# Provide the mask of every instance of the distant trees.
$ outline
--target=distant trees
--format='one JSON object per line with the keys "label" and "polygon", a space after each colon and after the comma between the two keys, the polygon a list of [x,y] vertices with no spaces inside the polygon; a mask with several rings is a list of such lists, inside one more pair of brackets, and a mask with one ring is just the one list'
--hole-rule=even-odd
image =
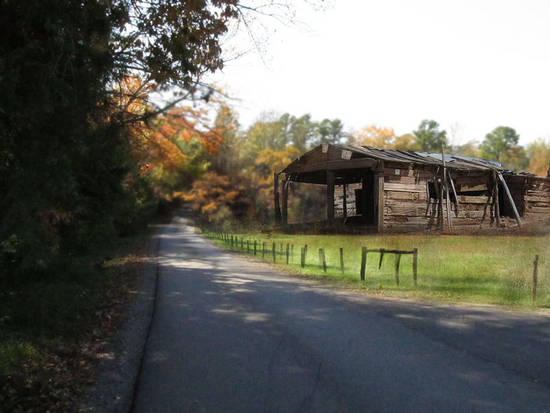
{"label": "distant trees", "polygon": [[[219,40],[228,30],[230,23],[251,12],[251,7],[241,7],[238,0],[159,1],[151,2],[127,0],[100,1],[6,0],[0,3],[0,91],[0,225],[0,277],[53,273],[54,265],[96,247],[107,249],[109,239],[132,228],[139,220],[140,210],[149,211],[151,188],[147,181],[154,173],[142,173],[147,169],[143,149],[155,150],[154,142],[178,165],[183,168],[191,157],[183,153],[181,158],[170,151],[176,147],[194,154],[193,144],[203,147],[207,155],[216,146],[206,147],[215,140],[203,140],[207,136],[173,134],[168,123],[177,123],[186,116],[181,113],[159,124],[152,121],[154,116],[173,107],[174,102],[162,109],[143,101],[144,92],[176,87],[180,91],[176,100],[209,98],[211,89],[201,83],[201,74],[221,68],[223,64]],[[138,77],[141,83],[137,88],[128,88],[121,84],[131,77]],[[134,126],[146,122],[147,130]],[[154,171],[168,170],[166,163]]]}
{"label": "distant trees", "polygon": [[439,124],[433,120],[423,120],[420,124],[417,130],[413,131],[413,133],[416,138],[416,145],[421,151],[434,152],[441,152],[441,144],[447,146],[446,130],[439,131]]}

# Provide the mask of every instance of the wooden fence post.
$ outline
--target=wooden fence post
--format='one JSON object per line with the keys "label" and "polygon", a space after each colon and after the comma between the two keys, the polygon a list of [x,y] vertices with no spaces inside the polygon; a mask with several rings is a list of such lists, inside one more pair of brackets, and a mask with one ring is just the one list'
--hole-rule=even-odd
{"label": "wooden fence post", "polygon": [[537,287],[538,275],[538,265],[539,255],[535,255],[535,259],[533,263],[534,266],[533,271],[533,281],[532,296],[532,300],[534,304],[536,300]]}
{"label": "wooden fence post", "polygon": [[325,253],[323,248],[320,248],[319,251],[319,256],[320,264],[322,267],[324,272],[326,273],[327,270],[326,263]]}
{"label": "wooden fence post", "polygon": [[276,260],[276,243],[274,242],[272,242],[272,255],[273,261],[275,264]]}
{"label": "wooden fence post", "polygon": [[266,257],[265,256],[265,242],[262,241],[262,258]]}
{"label": "wooden fence post", "polygon": [[416,288],[417,284],[417,273],[418,255],[418,250],[419,249],[415,248],[413,250],[413,279],[414,285]]}
{"label": "wooden fence post", "polygon": [[231,239],[230,244],[232,249],[234,245],[234,240],[233,235],[231,235]]}
{"label": "wooden fence post", "polygon": [[366,259],[367,261],[367,249],[366,247],[362,247],[361,265],[361,269],[360,276],[361,281],[365,281]]}
{"label": "wooden fence post", "polygon": [[247,254],[251,253],[250,252],[250,249],[249,240],[246,241],[247,249]]}
{"label": "wooden fence post", "polygon": [[289,255],[290,245],[288,242],[286,245],[286,263],[288,266],[289,262]]}
{"label": "wooden fence post", "polygon": [[257,254],[257,240],[254,240],[253,247],[254,252],[253,250],[253,253],[255,257]]}
{"label": "wooden fence post", "polygon": [[401,255],[400,253],[396,253],[395,266],[395,275],[396,285],[399,286],[399,281],[400,283],[399,276],[399,270]]}
{"label": "wooden fence post", "polygon": [[340,254],[340,262],[341,272],[344,273],[344,261],[343,250],[342,246],[339,250]]}
{"label": "wooden fence post", "polygon": [[301,247],[301,267],[304,268],[305,266],[305,248],[303,247]]}
{"label": "wooden fence post", "polygon": [[293,258],[294,252],[294,246],[295,245],[291,244],[291,252],[290,250],[291,255],[291,259]]}

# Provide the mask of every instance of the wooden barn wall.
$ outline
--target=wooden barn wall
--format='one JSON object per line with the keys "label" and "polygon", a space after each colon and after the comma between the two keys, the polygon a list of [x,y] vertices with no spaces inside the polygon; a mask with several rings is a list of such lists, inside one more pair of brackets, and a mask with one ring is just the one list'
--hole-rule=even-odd
{"label": "wooden barn wall", "polygon": [[412,165],[397,163],[386,162],[384,170],[384,230],[390,232],[423,231],[428,228],[430,217],[426,215],[426,211],[428,203],[428,182],[433,176],[431,169],[425,169],[422,167],[413,168]]}
{"label": "wooden barn wall", "polygon": [[550,179],[543,177],[508,177],[504,177],[509,185],[512,180],[514,185],[518,186],[521,178],[521,183],[524,189],[523,201],[524,201],[522,221],[529,224],[546,221],[546,222],[550,220]]}
{"label": "wooden barn wall", "polygon": [[[430,198],[428,190],[429,182],[433,182],[437,168],[428,167],[404,168],[402,164],[396,164],[386,163],[384,172],[385,176],[384,191],[385,200],[384,217],[384,230],[388,232],[423,231],[436,230],[440,228],[439,206],[437,199]],[[457,230],[467,231],[490,226],[493,215],[493,207],[487,205],[491,179],[486,172],[450,170],[456,188],[458,200],[458,213],[455,202],[451,202],[451,216],[453,227]],[[444,193],[443,204],[444,229],[447,223],[446,203]],[[451,201],[454,201],[454,194],[449,186]],[[441,169],[438,174],[441,178]]]}

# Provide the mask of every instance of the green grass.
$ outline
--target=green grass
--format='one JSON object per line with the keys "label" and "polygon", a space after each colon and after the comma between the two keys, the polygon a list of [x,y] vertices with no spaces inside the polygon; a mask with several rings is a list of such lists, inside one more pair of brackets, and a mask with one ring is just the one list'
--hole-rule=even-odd
{"label": "green grass", "polygon": [[[375,294],[450,302],[482,303],[524,307],[550,308],[550,237],[508,236],[403,235],[300,235],[251,233],[247,234],[235,234],[239,239],[258,240],[259,250],[255,258],[261,259],[261,242],[266,242],[265,261],[272,262],[272,241],[277,243],[277,263],[297,273],[345,283],[353,288],[365,289]],[[361,247],[407,250],[418,249],[418,285],[414,287],[412,273],[412,255],[403,255],[400,264],[400,286],[395,285],[395,255],[384,254],[382,267],[378,269],[380,253],[369,253],[367,257],[366,282],[360,282]],[[533,262],[535,254],[539,255],[537,298],[536,305],[532,303],[532,288]],[[294,244],[294,254],[289,265],[284,264],[286,260],[284,251],[287,243]],[[309,245],[305,269],[300,267],[300,248],[305,244]],[[321,269],[318,248],[324,248],[328,267],[326,273]],[[345,272],[341,272],[339,258],[339,247],[344,249]],[[219,244],[230,248],[229,244],[217,239],[215,234],[209,234],[211,238]],[[246,247],[241,251],[240,245],[232,249],[246,254]],[[282,256],[280,250],[281,242],[284,246]]]}

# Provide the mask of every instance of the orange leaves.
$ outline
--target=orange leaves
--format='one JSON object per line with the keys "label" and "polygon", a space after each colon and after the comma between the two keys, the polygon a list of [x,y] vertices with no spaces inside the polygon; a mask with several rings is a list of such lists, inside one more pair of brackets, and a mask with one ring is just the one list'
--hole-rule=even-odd
{"label": "orange leaves", "polygon": [[196,180],[193,184],[191,190],[185,194],[184,199],[186,202],[190,202],[194,210],[198,211],[210,221],[212,222],[223,217],[227,218],[227,214],[221,211],[232,211],[232,215],[237,216],[245,216],[248,212],[249,207],[252,203],[256,192],[252,181],[245,175],[230,176],[226,175],[220,175],[214,172],[206,172],[201,179]]}

